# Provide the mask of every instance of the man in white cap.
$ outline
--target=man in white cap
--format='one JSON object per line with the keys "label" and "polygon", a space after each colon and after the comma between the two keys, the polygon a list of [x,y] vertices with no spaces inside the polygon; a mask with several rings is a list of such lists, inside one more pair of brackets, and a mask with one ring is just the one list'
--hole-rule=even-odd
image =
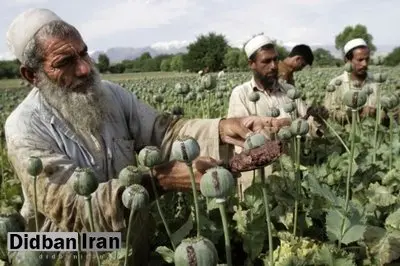
{"label": "man in white cap", "polygon": [[[291,121],[292,115],[284,110],[284,105],[293,101],[286,94],[287,90],[295,87],[286,83],[281,83],[278,79],[278,54],[272,40],[263,34],[259,34],[247,42],[243,48],[248,58],[248,64],[253,73],[251,80],[237,86],[232,90],[230,98],[227,117],[238,117],[254,115],[267,115],[269,111],[274,108],[279,109],[279,116],[276,118],[283,121]],[[315,121],[313,117],[309,115],[310,132],[309,136],[318,137],[323,135],[323,129],[324,125]],[[250,186],[253,179],[252,172],[244,172],[239,180],[239,194],[241,194]],[[305,103],[300,98],[295,100],[297,108],[294,113],[297,113],[298,117],[306,117],[308,113],[311,109],[308,109]],[[272,140],[279,128],[270,128],[269,132],[264,131],[265,135]],[[259,98],[255,104],[252,98],[255,92],[258,92]],[[272,167],[265,167],[267,175],[271,173]],[[237,146],[235,152],[241,152],[242,148]]]}
{"label": "man in white cap", "polygon": [[335,92],[326,92],[325,96],[324,105],[329,111],[331,117],[340,123],[346,123],[348,116],[348,108],[344,105],[342,100],[343,96],[350,88],[357,89],[362,89],[367,87],[371,88],[373,92],[369,96],[364,108],[361,109],[360,116],[375,116],[375,106],[377,85],[368,74],[368,68],[370,57],[370,51],[366,42],[360,38],[356,38],[347,42],[344,47],[344,57],[345,63],[349,63],[351,67],[351,72],[344,71],[344,73],[330,81],[328,85],[335,86]]}
{"label": "man in white cap", "polygon": [[[138,100],[134,94],[113,83],[101,80],[97,70],[87,52],[87,47],[77,29],[64,21],[53,12],[47,9],[30,9],[16,17],[11,24],[7,33],[8,46],[21,63],[20,73],[34,88],[5,121],[5,134],[9,159],[21,183],[24,196],[24,203],[21,213],[27,222],[27,231],[35,231],[33,209],[33,182],[27,171],[29,156],[38,156],[43,162],[43,172],[39,175],[37,183],[37,197],[40,231],[89,231],[89,217],[86,211],[84,198],[77,195],[72,188],[70,178],[76,167],[92,168],[100,184],[92,196],[92,201],[95,230],[101,232],[126,231],[129,212],[122,204],[121,197],[124,187],[115,179],[124,167],[135,164],[135,153],[146,146],[157,146],[161,149],[165,163],[154,170],[155,179],[161,193],[170,190],[190,190],[191,186],[186,164],[173,160],[169,161],[172,143],[178,137],[185,135],[195,137],[202,151],[194,163],[197,183],[206,169],[221,163],[220,158],[226,159],[220,147],[242,145],[247,134],[262,129],[266,126],[280,126],[275,119],[254,116],[228,119],[177,119],[172,116],[160,114],[153,108]],[[134,254],[131,258],[135,265],[148,265],[150,224],[147,216],[141,216],[133,227],[136,228],[132,243]],[[150,179],[145,177],[142,184],[153,198]],[[85,260],[86,265],[90,265],[93,254],[89,253]],[[66,261],[71,264],[71,255]]]}

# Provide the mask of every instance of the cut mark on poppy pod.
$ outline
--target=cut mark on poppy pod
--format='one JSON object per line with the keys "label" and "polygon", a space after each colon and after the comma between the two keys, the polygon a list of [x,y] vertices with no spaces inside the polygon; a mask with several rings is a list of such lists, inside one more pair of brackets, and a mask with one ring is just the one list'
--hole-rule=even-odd
{"label": "cut mark on poppy pod", "polygon": [[358,96],[359,92],[357,91],[356,90],[353,94],[352,101],[352,105],[354,106],[358,106],[357,101],[358,103]]}
{"label": "cut mark on poppy pod", "polygon": [[298,121],[297,122],[297,131],[298,133],[301,132],[301,128],[302,124],[301,122],[303,121],[300,120]]}
{"label": "cut mark on poppy pod", "polygon": [[213,171],[212,173],[213,183],[214,188],[218,191],[220,190],[220,184],[218,178],[218,173],[217,171]]}
{"label": "cut mark on poppy pod", "polygon": [[195,252],[193,246],[190,245],[186,247],[186,249],[188,257],[188,261],[190,266],[196,266],[197,264],[197,260]]}
{"label": "cut mark on poppy pod", "polygon": [[188,156],[186,149],[185,143],[183,141],[180,143],[182,154],[183,160],[186,162],[188,162],[189,159]]}

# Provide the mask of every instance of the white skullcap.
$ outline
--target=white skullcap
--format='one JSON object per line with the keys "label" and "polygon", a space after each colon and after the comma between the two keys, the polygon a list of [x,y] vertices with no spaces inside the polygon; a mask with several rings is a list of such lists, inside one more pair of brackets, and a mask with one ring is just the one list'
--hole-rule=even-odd
{"label": "white skullcap", "polygon": [[61,20],[61,18],[51,11],[47,9],[35,8],[26,11],[17,16],[12,22],[7,32],[7,36],[6,37],[8,46],[13,55],[22,63],[27,59],[23,56],[26,46],[32,37],[37,33],[40,28],[54,20]]}
{"label": "white skullcap", "polygon": [[253,38],[245,45],[244,49],[246,54],[248,58],[256,51],[263,46],[269,44],[273,44],[273,42],[271,39],[264,35],[258,35]]}
{"label": "white skullcap", "polygon": [[367,43],[361,38],[355,38],[357,39],[353,39],[346,43],[344,47],[344,54],[346,54],[352,49],[356,47],[363,46],[367,46]]}

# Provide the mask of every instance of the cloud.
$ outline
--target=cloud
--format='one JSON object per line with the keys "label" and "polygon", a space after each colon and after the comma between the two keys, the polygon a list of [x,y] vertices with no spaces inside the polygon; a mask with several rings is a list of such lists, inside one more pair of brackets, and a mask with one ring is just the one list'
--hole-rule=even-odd
{"label": "cloud", "polygon": [[174,41],[161,42],[157,42],[152,44],[150,47],[154,49],[163,50],[177,49],[185,47],[191,43],[192,41],[185,40],[181,41],[177,40],[172,40]]}
{"label": "cloud", "polygon": [[155,28],[172,22],[187,13],[189,9],[193,7],[193,2],[189,0],[151,0],[143,1],[133,0],[135,1],[113,2],[111,6],[105,7],[101,10],[97,12],[91,12],[93,15],[89,20],[78,27],[85,37],[86,40],[90,40],[99,38],[106,37],[110,34],[127,31],[132,31],[136,29],[151,28]]}

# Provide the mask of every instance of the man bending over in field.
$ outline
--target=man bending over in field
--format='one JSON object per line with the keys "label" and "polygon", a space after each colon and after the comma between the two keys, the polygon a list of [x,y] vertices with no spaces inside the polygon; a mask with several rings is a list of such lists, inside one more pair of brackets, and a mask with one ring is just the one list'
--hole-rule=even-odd
{"label": "man bending over in field", "polygon": [[294,76],[293,78],[294,72],[300,71],[308,65],[312,65],[314,58],[311,48],[308,45],[302,44],[293,47],[288,57],[281,61],[279,61],[278,68],[278,76],[281,81],[284,81],[294,86],[295,86]]}
{"label": "man bending over in field", "polygon": [[368,68],[370,57],[370,51],[365,41],[360,38],[350,40],[344,47],[345,63],[349,62],[351,66],[351,71],[350,73],[345,70],[343,74],[333,79],[328,84],[336,88],[334,92],[326,92],[324,103],[325,107],[329,110],[331,117],[340,123],[343,123],[347,121],[348,113],[348,107],[344,105],[342,98],[346,92],[350,89],[350,84],[353,89],[358,89],[360,90],[369,87],[372,91],[365,105],[361,110],[360,116],[375,116],[376,93],[378,84],[372,80],[372,79],[368,74]]}
{"label": "man bending over in field", "polygon": [[[35,231],[31,222],[33,218],[33,182],[26,170],[29,156],[38,156],[43,162],[43,173],[38,177],[37,192],[40,231],[59,231],[70,232],[90,231],[88,215],[85,211],[84,199],[76,194],[71,186],[71,175],[77,166],[92,168],[100,183],[98,189],[92,194],[92,204],[96,231],[106,232],[125,231],[129,212],[121,203],[121,195],[124,189],[116,179],[117,175],[124,167],[134,164],[134,153],[146,146],[157,146],[161,148],[167,163],[155,170],[155,178],[161,192],[168,190],[191,190],[190,181],[185,164],[175,161],[168,162],[172,142],[179,136],[188,135],[194,137],[199,143],[202,152],[194,164],[197,181],[205,170],[218,164],[221,157],[221,145],[242,145],[247,133],[269,126],[280,127],[288,124],[287,120],[278,120],[265,117],[252,117],[225,119],[175,119],[171,116],[162,115],[146,104],[138,100],[134,94],[113,83],[101,80],[97,70],[87,52],[88,48],[76,28],[65,22],[52,11],[45,9],[30,9],[17,17],[11,24],[7,33],[7,40],[11,51],[21,63],[20,74],[35,87],[6,120],[5,131],[8,155],[22,186],[24,197],[24,202],[21,213],[28,223],[27,231]],[[148,265],[149,247],[149,222],[139,219],[140,226],[144,226],[139,235],[133,236],[136,240],[133,244],[135,265]],[[150,180],[145,177],[143,185],[151,192]],[[91,256],[87,256],[86,260],[87,266]]]}
{"label": "man bending over in field", "polygon": [[[228,113],[227,117],[240,117],[254,115],[254,114],[265,115],[273,109],[277,109],[279,112],[277,119],[291,119],[291,114],[284,111],[284,105],[293,101],[286,95],[288,89],[295,88],[291,85],[278,82],[278,54],[271,39],[263,35],[258,35],[250,40],[244,47],[248,60],[249,66],[253,73],[252,79],[234,88],[230,96]],[[304,117],[317,110],[312,108],[308,108],[302,100],[299,98],[295,100],[297,108],[293,110],[300,117]],[[319,123],[310,115],[308,119],[310,126],[310,136],[322,136],[323,129],[323,125]],[[242,191],[249,187],[253,178],[252,172],[245,172],[240,179]],[[274,138],[274,133],[280,129],[276,129],[269,132],[265,132],[269,138]],[[259,99],[254,105],[253,95],[258,92]],[[316,112],[324,116],[324,110],[321,109]],[[236,152],[240,152],[242,148],[236,146]],[[268,166],[266,174],[272,169]]]}

